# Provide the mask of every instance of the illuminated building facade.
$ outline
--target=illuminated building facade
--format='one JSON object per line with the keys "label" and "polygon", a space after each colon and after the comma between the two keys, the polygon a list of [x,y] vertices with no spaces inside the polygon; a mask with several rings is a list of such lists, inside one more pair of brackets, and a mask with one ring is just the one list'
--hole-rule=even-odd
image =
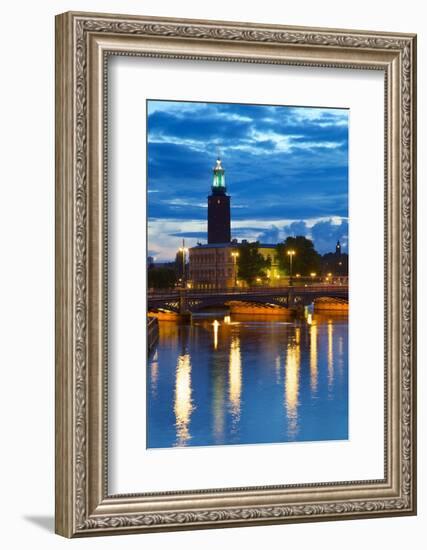
{"label": "illuminated building facade", "polygon": [[[240,287],[244,286],[244,282],[238,279],[238,258],[239,248],[245,242],[239,243],[235,240],[230,243],[224,243],[200,245],[189,249],[189,283],[192,288],[216,289]],[[270,260],[271,265],[266,271],[269,284],[279,286],[281,276],[279,269],[276,253],[276,246],[272,244],[260,244],[258,250],[265,258]],[[263,284],[267,283],[264,279]]]}

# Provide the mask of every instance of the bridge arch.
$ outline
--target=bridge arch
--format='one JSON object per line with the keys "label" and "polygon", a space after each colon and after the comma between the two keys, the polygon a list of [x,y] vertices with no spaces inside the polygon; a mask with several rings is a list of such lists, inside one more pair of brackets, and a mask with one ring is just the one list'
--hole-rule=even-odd
{"label": "bridge arch", "polygon": [[266,312],[270,312],[276,309],[277,313],[286,311],[288,307],[287,303],[275,303],[271,300],[241,299],[233,299],[231,300],[222,300],[215,303],[202,304],[198,307],[191,308],[194,313],[198,312],[207,311],[213,308],[228,307],[231,311],[239,309],[260,310],[259,313]]}
{"label": "bridge arch", "polygon": [[323,296],[315,299],[314,302],[314,311],[317,312],[327,311],[348,312],[349,305],[348,302],[348,298],[338,297],[329,297]]}

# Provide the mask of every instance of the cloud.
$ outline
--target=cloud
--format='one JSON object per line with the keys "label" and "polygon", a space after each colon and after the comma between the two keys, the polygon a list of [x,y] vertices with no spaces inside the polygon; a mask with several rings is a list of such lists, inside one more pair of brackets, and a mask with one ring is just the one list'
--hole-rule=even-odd
{"label": "cloud", "polygon": [[274,225],[270,225],[272,226],[268,229],[263,230],[259,235],[258,238],[260,242],[269,244],[270,243],[277,243],[281,241],[280,231],[279,227],[278,227]]}
{"label": "cloud", "polygon": [[191,201],[179,198],[173,198],[171,199],[167,199],[163,201],[166,204],[170,206],[174,206],[183,207],[187,208],[188,207],[207,208],[207,203],[199,203],[191,202]]}
{"label": "cloud", "polygon": [[[246,221],[236,221],[232,223],[232,238],[252,240],[268,244],[276,244],[283,241],[286,237],[302,235],[313,240],[316,250],[322,254],[334,251],[337,240],[341,240],[345,252],[348,246],[348,219],[334,218],[298,220],[276,219],[273,224],[263,220],[250,219]],[[187,220],[183,228],[181,219],[157,219],[149,221],[149,243],[156,243],[152,248],[152,255],[159,261],[166,261],[174,258],[177,250],[182,244],[184,238],[187,247],[196,246],[198,242],[207,243],[207,229],[206,220]]]}
{"label": "cloud", "polygon": [[172,237],[187,238],[195,238],[205,240],[206,238],[206,231],[181,231],[183,232],[171,233],[168,235]]}
{"label": "cloud", "polygon": [[311,234],[316,247],[318,250],[325,251],[329,251],[331,248],[331,243],[336,243],[339,239],[340,241],[344,252],[348,252],[348,220],[342,220],[341,223],[337,224],[330,222],[323,221],[316,224],[311,228]]}
{"label": "cloud", "polygon": [[159,139],[169,137],[169,140],[175,137],[179,139],[198,141],[204,143],[217,139],[245,138],[249,132],[251,120],[240,116],[229,117],[225,123],[224,117],[219,117],[215,114],[202,116],[190,116],[186,117],[178,116],[174,113],[156,112],[148,116],[149,142],[154,142]]}
{"label": "cloud", "polygon": [[310,220],[302,220],[286,222],[282,225],[278,224],[272,224],[268,227],[252,226],[254,227],[244,227],[233,231],[233,236],[243,237],[253,240],[258,240],[263,243],[275,244],[284,240],[290,236],[304,236],[313,240],[316,250],[322,254],[334,251],[336,243],[339,239],[345,252],[348,247],[348,219],[341,219],[331,218],[329,219],[316,221]]}
{"label": "cloud", "polygon": [[[342,109],[283,107],[279,106],[161,101],[148,101],[148,214],[150,222],[156,222],[149,231],[149,244],[163,254],[170,253],[179,234],[206,233],[206,206],[212,180],[212,170],[219,149],[226,172],[227,190],[231,197],[232,231],[237,238],[251,238],[257,234],[264,240],[286,235],[291,223],[307,223],[306,231],[310,231],[313,224],[310,220],[334,220],[348,218],[348,110]],[[332,247],[335,232],[320,228],[315,233],[320,247]],[[166,233],[162,233],[158,228],[162,225],[179,225]],[[171,243],[162,242],[171,238]]]}

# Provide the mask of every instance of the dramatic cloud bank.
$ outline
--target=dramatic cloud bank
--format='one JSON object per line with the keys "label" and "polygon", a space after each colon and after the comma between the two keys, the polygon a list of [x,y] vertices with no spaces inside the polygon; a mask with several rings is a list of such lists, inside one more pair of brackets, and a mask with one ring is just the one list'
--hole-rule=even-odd
{"label": "dramatic cloud bank", "polygon": [[322,253],[334,250],[338,238],[346,247],[348,238],[348,110],[335,109],[155,101],[148,101],[148,177],[149,251],[159,260],[172,259],[183,237],[189,246],[206,241],[206,198],[210,191],[212,168],[219,152],[226,172],[226,183],[232,206],[232,235],[237,238],[258,239],[264,242],[277,242],[289,235],[306,235],[314,240],[316,248]]}

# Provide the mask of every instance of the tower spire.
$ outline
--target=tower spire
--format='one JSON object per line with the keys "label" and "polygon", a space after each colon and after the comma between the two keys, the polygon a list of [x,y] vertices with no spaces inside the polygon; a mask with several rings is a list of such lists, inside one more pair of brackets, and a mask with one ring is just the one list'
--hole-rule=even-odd
{"label": "tower spire", "polygon": [[218,154],[215,167],[213,169],[213,176],[212,191],[216,194],[225,194],[226,190],[225,181],[225,171],[222,165],[221,159]]}
{"label": "tower spire", "polygon": [[225,178],[220,156],[218,155],[215,166],[213,169],[213,180],[211,189],[212,191],[208,198],[208,244],[229,243],[231,239],[230,216],[230,198],[226,193]]}

